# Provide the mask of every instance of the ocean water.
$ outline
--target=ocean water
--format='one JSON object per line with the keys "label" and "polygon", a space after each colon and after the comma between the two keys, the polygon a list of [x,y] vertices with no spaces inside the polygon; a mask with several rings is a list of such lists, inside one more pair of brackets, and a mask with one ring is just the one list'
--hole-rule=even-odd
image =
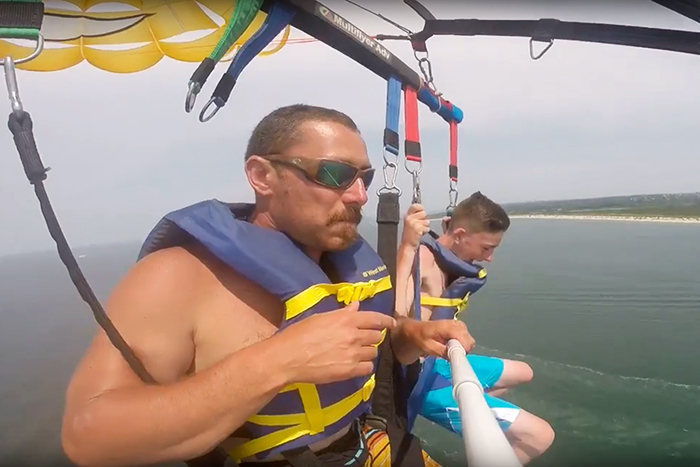
{"label": "ocean water", "polygon": [[[477,342],[477,352],[526,361],[534,368],[534,382],[511,391],[505,398],[550,421],[557,434],[553,447],[542,457],[529,464],[540,467],[598,465],[700,465],[700,269],[700,226],[693,225],[524,219],[515,219],[492,264],[488,264],[489,282],[473,299],[464,317]],[[61,453],[59,436],[64,392],[74,366],[87,345],[96,326],[89,309],[78,296],[55,251],[0,258],[0,465],[70,465]],[[101,300],[133,263],[139,244],[123,244],[75,250],[82,269]],[[420,419],[416,430],[424,439],[427,450],[446,466],[467,464],[458,437]],[[374,230],[367,225],[364,235],[374,240]]]}

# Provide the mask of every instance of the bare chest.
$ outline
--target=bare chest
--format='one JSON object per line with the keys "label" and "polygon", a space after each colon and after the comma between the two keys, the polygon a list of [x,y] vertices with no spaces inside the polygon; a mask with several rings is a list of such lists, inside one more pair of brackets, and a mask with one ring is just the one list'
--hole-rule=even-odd
{"label": "bare chest", "polygon": [[197,309],[197,324],[194,338],[196,351],[194,366],[194,372],[201,371],[214,365],[228,356],[244,348],[267,339],[278,331],[284,311],[283,303],[276,297],[256,285],[247,283],[242,288],[238,283],[230,287],[223,284],[208,296]]}
{"label": "bare chest", "polygon": [[[445,281],[446,279],[444,274],[436,264],[433,264],[423,272],[423,275],[421,287],[421,292],[431,297],[440,297],[445,289]],[[421,318],[423,320],[429,320],[432,314],[432,307],[426,306],[422,307]]]}

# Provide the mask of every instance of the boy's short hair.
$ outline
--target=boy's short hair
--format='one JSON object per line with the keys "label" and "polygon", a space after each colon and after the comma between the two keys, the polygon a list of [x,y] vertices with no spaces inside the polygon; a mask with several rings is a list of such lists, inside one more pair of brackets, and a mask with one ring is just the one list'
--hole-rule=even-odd
{"label": "boy's short hair", "polygon": [[510,225],[510,220],[504,209],[499,205],[478,191],[462,201],[455,207],[448,225],[448,231],[452,231],[457,227],[462,227],[470,233],[488,232],[493,233],[506,232]]}

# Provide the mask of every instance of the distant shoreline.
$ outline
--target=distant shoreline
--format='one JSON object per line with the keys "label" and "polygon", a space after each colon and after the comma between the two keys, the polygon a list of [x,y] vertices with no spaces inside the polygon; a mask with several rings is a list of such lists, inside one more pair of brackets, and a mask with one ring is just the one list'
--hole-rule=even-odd
{"label": "distant shoreline", "polygon": [[509,214],[510,219],[541,219],[574,220],[616,221],[635,222],[679,223],[694,224],[700,224],[700,218],[688,217],[674,217],[652,216],[628,215],[593,215],[555,214]]}

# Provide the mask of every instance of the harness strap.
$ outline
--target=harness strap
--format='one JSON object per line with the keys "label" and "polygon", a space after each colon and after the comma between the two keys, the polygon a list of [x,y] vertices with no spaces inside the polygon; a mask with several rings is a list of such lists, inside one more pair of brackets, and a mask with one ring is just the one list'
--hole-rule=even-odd
{"label": "harness strap", "polygon": [[[229,67],[218,83],[210,99],[200,112],[199,118],[200,122],[207,122],[226,104],[236,83],[238,78],[250,61],[264,49],[283,29],[287,28],[283,42],[288,38],[290,31],[289,26],[297,10],[287,2],[277,1],[272,6],[263,24],[247,42],[238,50]],[[208,109],[212,104],[216,106],[209,115],[205,115]]]}
{"label": "harness strap", "polygon": [[[392,467],[424,465],[420,440],[405,429],[406,412],[409,393],[406,388],[401,365],[394,355],[391,339],[384,339],[379,348],[379,358],[376,374],[376,385],[372,400],[372,415],[368,417],[368,421],[378,428],[386,431],[389,440]],[[392,283],[395,283],[398,239],[398,227],[400,220],[400,209],[399,200],[401,192],[395,185],[397,163],[387,160],[387,153],[399,155],[399,137],[398,132],[400,113],[402,85],[398,78],[391,76],[387,82],[386,121],[384,135],[385,186],[378,191],[377,219],[378,231],[377,252],[387,267]],[[393,175],[387,175],[387,168],[392,169]]]}
{"label": "harness strap", "polygon": [[[449,177],[451,181],[456,183],[458,179],[458,168],[457,164],[458,144],[458,124],[456,120],[451,120],[449,123]],[[451,109],[452,105],[448,100],[444,104]]]}
{"label": "harness strap", "polygon": [[258,13],[263,3],[263,0],[248,0],[246,1],[236,1],[235,6],[229,21],[219,41],[209,56],[203,60],[194,72],[191,77],[188,84],[188,91],[185,103],[185,110],[189,113],[194,107],[196,98],[199,93],[217,64],[233,45],[238,38],[243,34],[250,25]]}
{"label": "harness strap", "polygon": [[37,40],[40,32],[43,21],[44,9],[44,4],[42,0],[0,0],[0,37],[5,38]]}
{"label": "harness strap", "polygon": [[[422,170],[422,163],[418,119],[418,91],[408,86],[404,89],[405,111],[405,130],[406,134],[405,141],[405,167],[412,177],[412,189],[413,187],[412,203],[422,203],[422,198],[420,186],[420,174]],[[417,163],[418,168],[409,168],[409,162]]]}
{"label": "harness strap", "polygon": [[307,445],[284,453],[283,455],[291,467],[323,467],[322,463],[318,457]]}
{"label": "harness strap", "polygon": [[[446,210],[446,216],[451,217],[457,202],[458,192],[457,188],[458,182],[458,167],[457,163],[458,147],[458,121],[454,119],[449,121],[449,161],[448,174],[450,186],[449,191],[449,204]],[[442,104],[445,106],[452,112],[454,106],[448,101],[446,101]],[[449,226],[449,219],[447,224]]]}
{"label": "harness strap", "polygon": [[[405,109],[404,117],[405,121],[405,161],[407,170],[412,174],[413,182],[413,192],[412,203],[422,203],[420,185],[419,174],[422,169],[422,159],[419,130],[418,113],[418,91],[410,87],[406,87],[404,91]],[[412,272],[414,283],[413,319],[421,320],[421,313],[420,297],[421,291],[420,259],[419,250],[416,250],[413,263]],[[417,361],[406,367],[405,380],[405,390],[408,396],[411,392],[420,373],[421,363]],[[408,162],[418,163],[419,169],[408,169]],[[404,412],[407,413],[407,402]]]}
{"label": "harness strap", "polygon": [[458,145],[458,126],[457,122],[453,120],[449,123],[450,133],[450,155],[449,172],[449,176],[450,180],[456,183],[458,180],[458,167],[457,163]]}
{"label": "harness strap", "polygon": [[405,111],[404,115],[405,121],[405,156],[407,161],[421,163],[421,149],[419,133],[418,116],[418,102],[417,91],[411,87],[407,86],[404,91],[404,95]]}
{"label": "harness strap", "polygon": [[[385,129],[383,138],[385,166],[385,186],[378,191],[378,201],[376,218],[377,224],[377,252],[380,257],[387,267],[390,279],[394,284],[396,279],[396,272],[398,233],[398,225],[400,221],[400,206],[399,201],[400,191],[394,189],[394,182],[387,174],[386,169],[391,166],[393,177],[397,174],[395,162],[387,160],[387,152],[398,156],[399,150],[399,137],[398,132],[401,101],[401,83],[394,75],[387,82]],[[376,374],[376,386],[372,399],[372,408],[375,415],[385,420],[396,420],[395,399],[396,389],[395,368],[399,365],[395,360],[391,343],[391,339],[385,339],[379,347],[379,357]],[[394,289],[390,292],[394,295]]]}
{"label": "harness strap", "polygon": [[386,120],[384,134],[383,138],[384,150],[398,156],[399,152],[399,124],[401,100],[401,95],[402,85],[399,79],[395,76],[391,76],[388,80],[387,85],[386,116]]}
{"label": "harness strap", "polygon": [[[411,395],[414,391],[415,386],[419,379],[423,365],[420,361],[416,361],[406,367],[405,383],[407,395],[406,410],[406,416],[408,420],[407,431],[412,429],[411,407],[412,403]],[[416,251],[414,258],[412,274],[414,286],[413,314],[412,319],[422,320],[421,296],[421,285],[420,258],[419,247]]]}
{"label": "harness strap", "polygon": [[420,261],[420,245],[415,253],[412,273],[414,284],[413,316],[414,319],[420,320],[422,319],[421,306],[423,304],[421,298],[421,284]]}

